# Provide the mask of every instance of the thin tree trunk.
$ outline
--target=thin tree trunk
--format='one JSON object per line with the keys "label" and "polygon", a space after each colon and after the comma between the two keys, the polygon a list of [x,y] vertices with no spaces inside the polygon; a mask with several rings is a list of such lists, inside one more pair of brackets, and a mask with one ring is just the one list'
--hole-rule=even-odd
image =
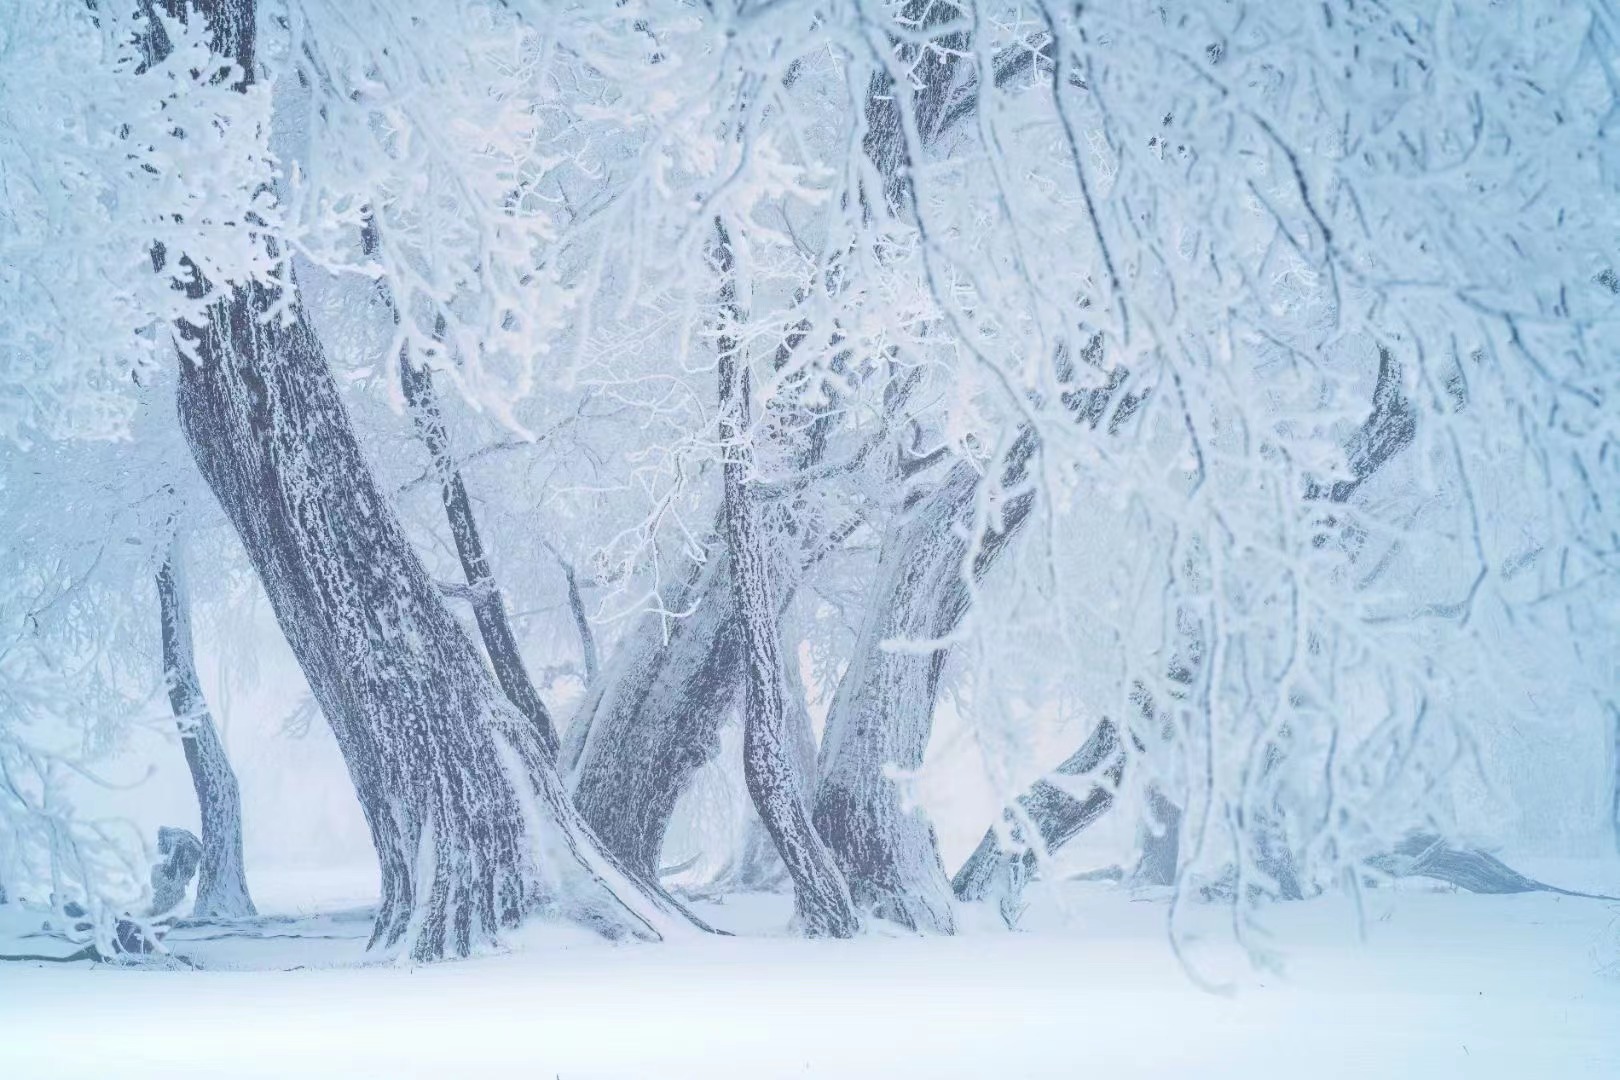
{"label": "thin tree trunk", "polygon": [[[724,452],[725,517],[734,570],[732,580],[744,643],[744,776],[753,804],[794,882],[797,916],[807,935],[851,937],[860,927],[848,889],[829,849],[817,833],[809,810],[811,779],[804,771],[799,751],[804,735],[789,728],[802,715],[786,706],[788,686],[779,627],[780,605],[759,511],[747,482],[752,459],[745,442],[751,421],[748,378],[735,340],[723,335],[719,341],[720,437]],[[722,279],[721,306],[728,316],[736,317],[734,266],[729,236],[717,218],[715,247]]]}
{"label": "thin tree trunk", "polygon": [[575,570],[572,564],[559,556],[558,560],[565,574],[570,610],[581,642],[583,671],[585,684],[590,687],[596,680],[599,672],[598,653],[594,633],[588,616]]}
{"label": "thin tree trunk", "polygon": [[237,780],[203,698],[195,667],[188,594],[177,538],[155,578],[160,607],[163,664],[171,705],[180,729],[182,746],[198,801],[202,850],[193,916],[205,918],[239,918],[256,914],[244,873],[241,802]]}
{"label": "thin tree trunk", "polygon": [[[634,881],[601,853],[569,800],[538,731],[500,692],[414,552],[362,456],[323,352],[295,296],[279,296],[256,284],[217,289],[206,327],[177,326],[197,361],[181,364],[178,399],[180,424],[200,470],[242,539],[282,628],[344,755],[381,862],[382,893],[372,942],[403,947],[419,961],[467,953],[535,911],[558,911],[612,935],[655,937],[685,921],[666,899]],[[198,8],[214,31],[217,52],[235,59],[251,82],[255,17],[252,0],[213,0]],[[283,290],[296,289],[288,264]]]}
{"label": "thin tree trunk", "polygon": [[531,721],[549,758],[555,759],[559,747],[554,725],[527,672],[507,614],[503,595],[491,570],[463,480],[450,455],[447,434],[429,370],[411,363],[407,350],[401,349],[400,366],[402,386],[418,434],[428,450],[440,485],[441,497],[470,596],[475,619],[495,676],[507,698]]}

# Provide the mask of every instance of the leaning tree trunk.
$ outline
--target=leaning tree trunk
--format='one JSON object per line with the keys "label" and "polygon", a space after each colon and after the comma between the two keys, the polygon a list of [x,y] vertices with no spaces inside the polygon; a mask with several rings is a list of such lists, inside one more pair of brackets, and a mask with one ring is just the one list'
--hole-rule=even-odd
{"label": "leaning tree trunk", "polygon": [[[744,812],[743,836],[739,848],[701,891],[721,895],[732,892],[776,892],[792,881],[769,832],[750,804]],[[805,777],[816,777],[817,752],[812,722],[807,706],[807,695],[796,665],[790,662],[783,665],[783,673],[786,684],[785,705],[794,713],[787,723],[792,739],[791,752],[796,756],[798,772]]]}
{"label": "leaning tree trunk", "polygon": [[1124,766],[1117,729],[1113,721],[1104,717],[1076,753],[1052,771],[1059,776],[1078,780],[1102,771],[1102,778],[1083,796],[1077,796],[1069,786],[1059,786],[1046,779],[1038,780],[1003,813],[1002,832],[992,827],[952,880],[954,895],[962,901],[981,901],[996,897],[1009,921],[1020,908],[1020,895],[1025,884],[1034,876],[1039,858],[1054,851],[1098,819],[1113,805]]}
{"label": "leaning tree trunk", "polygon": [[[804,736],[789,726],[803,715],[787,706],[788,683],[780,636],[778,590],[758,507],[747,479],[752,459],[745,442],[750,424],[749,382],[737,340],[723,335],[719,341],[720,437],[726,454],[723,467],[725,516],[733,566],[733,589],[744,642],[744,776],[753,804],[794,882],[797,918],[808,935],[850,937],[860,928],[849,890],[832,855],[812,824],[809,802],[811,779],[798,752]],[[716,248],[722,279],[722,308],[735,317],[734,265],[727,230],[716,220]]]}
{"label": "leaning tree trunk", "polygon": [[[405,948],[417,960],[464,954],[537,910],[559,911],[612,935],[655,936],[684,922],[669,905],[605,858],[575,811],[535,728],[503,696],[415,554],[362,456],[322,350],[299,304],[256,285],[216,289],[206,327],[177,326],[195,360],[181,366],[178,401],[181,426],[202,473],[242,539],[278,620],[344,754],[381,863],[382,894],[371,942]],[[238,61],[246,83],[254,77],[252,0],[216,0],[201,7],[216,35],[216,51]],[[289,264],[284,289],[295,289]]]}
{"label": "leaning tree trunk", "polygon": [[[1121,732],[1113,720],[1104,717],[1075,753],[1051,771],[1065,782],[1038,779],[1004,811],[1000,829],[992,827],[952,880],[955,896],[962,901],[998,900],[1005,915],[1022,910],[1021,892],[1037,873],[1042,859],[1053,855],[1114,807],[1125,774],[1126,756]],[[1153,782],[1146,786],[1147,816],[1138,831],[1138,862],[1125,877],[1133,885],[1172,885],[1178,870],[1181,809]],[[1168,724],[1165,714],[1156,710],[1148,691],[1137,683],[1130,698],[1145,724]],[[1190,679],[1188,664],[1198,663],[1196,654],[1172,662],[1172,680]],[[1123,734],[1137,753],[1147,752],[1143,739],[1127,725]],[[1081,796],[1074,781],[1098,777]]]}
{"label": "leaning tree trunk", "polygon": [[[605,845],[645,880],[656,880],[666,831],[678,802],[698,771],[719,753],[721,730],[742,693],[744,646],[733,575],[734,559],[721,517],[708,561],[692,568],[686,581],[663,600],[663,609],[687,613],[676,617],[656,611],[643,614],[593,681],[563,743],[562,758],[572,779],[575,804]],[[820,552],[802,553],[812,562]]]}
{"label": "leaning tree trunk", "polygon": [[286,324],[269,315],[273,297],[255,286],[216,302],[209,326],[191,342],[200,360],[182,367],[179,398],[180,420],[196,461],[241,537],[283,629],[344,754],[380,858],[383,890],[373,941],[389,945],[403,940],[418,959],[462,954],[539,908],[558,908],[610,932],[655,937],[668,909],[604,858],[572,807],[538,731],[500,692],[406,539],[360,453],[323,354],[300,311]]}
{"label": "leaning tree trunk", "polygon": [[[490,567],[464,482],[450,455],[448,437],[429,370],[412,364],[407,349],[400,350],[401,383],[417,432],[430,454],[456,551],[460,560],[475,620],[495,675],[506,697],[529,719],[549,757],[555,759],[558,743],[553,723],[530,678],[507,614],[504,597]],[[569,570],[571,596],[578,594]]]}
{"label": "leaning tree trunk", "polygon": [[[982,577],[1025,519],[1032,504],[1027,492],[1005,505],[1001,531],[981,539],[970,559],[969,541],[982,476],[969,462],[954,465],[942,484],[887,531],[854,654],[835,695],[823,739],[815,814],[817,828],[833,849],[858,905],[910,928],[949,933],[954,930],[951,896],[932,825],[918,807],[908,807],[892,771],[911,772],[921,768],[947,650],[939,645],[890,648],[890,642],[934,642],[956,630],[970,600],[966,576]],[[1010,453],[1006,480],[1019,479],[1034,443],[1026,433]]]}
{"label": "leaning tree trunk", "polygon": [[207,708],[196,672],[187,590],[177,539],[155,577],[160,606],[161,638],[165,678],[172,708],[179,726],[183,751],[197,796],[201,826],[201,857],[193,915],[204,918],[238,918],[257,914],[246,883],[243,855],[241,802],[237,780]]}
{"label": "leaning tree trunk", "polygon": [[738,675],[743,661],[742,638],[737,620],[730,553],[722,548],[668,599],[668,608],[691,613],[673,618],[656,611],[644,614],[620,645],[583,702],[564,747],[564,761],[573,761],[573,802],[604,845],[646,882],[656,881],[665,834],[676,804],[696,772],[719,752],[719,733],[740,689]]}

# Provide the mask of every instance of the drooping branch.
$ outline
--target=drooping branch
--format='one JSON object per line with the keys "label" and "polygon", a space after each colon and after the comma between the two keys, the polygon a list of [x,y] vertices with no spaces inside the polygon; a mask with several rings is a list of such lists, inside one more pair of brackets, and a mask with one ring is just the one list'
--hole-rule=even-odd
{"label": "drooping branch", "polygon": [[[958,899],[981,900],[995,895],[1005,907],[1017,908],[1019,892],[1046,859],[1111,808],[1126,765],[1122,757],[1109,769],[1107,786],[1099,784],[1082,800],[1042,779],[1015,800],[1016,809],[1006,810],[1004,835],[992,827],[953,881]],[[1417,417],[1403,391],[1401,369],[1388,347],[1381,346],[1371,412],[1344,447],[1352,478],[1324,485],[1308,481],[1304,498],[1345,505],[1361,486],[1413,442]],[[1451,847],[1435,835],[1414,834],[1389,854],[1369,859],[1369,865],[1396,876],[1425,876],[1477,892],[1562,891],[1524,877],[1479,850]],[[1154,820],[1143,826],[1141,858],[1132,880],[1140,884],[1170,884],[1176,875],[1181,808],[1154,785],[1147,790],[1148,809]],[[1257,860],[1284,899],[1299,899],[1304,891],[1280,829],[1280,807],[1256,815]],[[1171,687],[1190,693],[1204,653],[1201,636],[1185,611],[1177,617],[1184,639],[1168,674]],[[1098,753],[1106,720],[1073,755],[1053,772],[1063,776],[1088,775],[1115,744]],[[1102,407],[1096,400],[1066,402],[1077,415],[1096,421]],[[1146,721],[1154,718],[1152,699],[1140,685],[1134,693]],[[1137,741],[1138,752],[1149,752],[1147,743]],[[1024,823],[1033,825],[1037,843]],[[1110,394],[1121,380],[1104,389]]]}

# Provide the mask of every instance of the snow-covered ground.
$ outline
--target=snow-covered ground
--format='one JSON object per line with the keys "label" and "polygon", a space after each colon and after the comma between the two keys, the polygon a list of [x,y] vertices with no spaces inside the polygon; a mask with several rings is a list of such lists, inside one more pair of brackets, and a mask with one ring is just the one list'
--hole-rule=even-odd
{"label": "snow-covered ground", "polygon": [[[1327,899],[1271,909],[1262,944],[1281,959],[1281,971],[1253,968],[1226,944],[1191,945],[1186,954],[1205,977],[1233,983],[1225,994],[1198,989],[1167,946],[1165,902],[1135,898],[1104,884],[1067,883],[1038,890],[1018,932],[1007,933],[988,909],[966,910],[967,932],[953,939],[874,935],[852,942],[810,942],[783,936],[785,897],[743,897],[701,911],[739,936],[650,945],[612,945],[552,926],[534,927],[510,953],[421,968],[371,964],[362,952],[369,925],[364,908],[262,918],[246,926],[177,929],[170,944],[201,970],[136,971],[84,964],[0,964],[0,1077],[267,1076],[803,1077],[981,1077],[1168,1076],[1341,1077],[1620,1077],[1620,904],[1547,895],[1489,897],[1401,889],[1367,894],[1360,917],[1350,900]],[[1534,867],[1564,883],[1591,889],[1614,885],[1615,867]],[[46,951],[14,917],[0,952]],[[1219,944],[1227,910],[1202,905],[1193,915]]]}

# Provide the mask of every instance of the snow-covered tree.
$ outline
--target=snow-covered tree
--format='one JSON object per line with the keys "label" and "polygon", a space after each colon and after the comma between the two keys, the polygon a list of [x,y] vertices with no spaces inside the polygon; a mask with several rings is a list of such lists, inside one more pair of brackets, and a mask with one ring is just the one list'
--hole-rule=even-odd
{"label": "snow-covered tree", "polygon": [[[0,39],[23,75],[0,89],[3,275],[4,427],[15,443],[131,433],[144,388],[177,383],[179,429],[258,577],[350,770],[383,867],[376,940],[422,958],[469,952],[535,912],[559,911],[612,933],[655,937],[687,921],[660,883],[667,837],[703,855],[708,888],[791,881],[802,930],[847,936],[864,916],[950,933],[959,901],[998,898],[1011,921],[1022,885],[1103,814],[1131,815],[1133,881],[1174,885],[1175,900],[1295,898],[1397,872],[1415,834],[1450,836],[1458,766],[1498,767],[1479,733],[1555,685],[1563,721],[1612,744],[1615,721],[1617,282],[1612,19],[1588,3],[1096,3],[840,0],[819,3],[233,0],[123,8],[31,0],[37,17]],[[954,875],[920,800],[942,701],[960,718],[1005,809]],[[715,770],[740,772],[718,812],[692,812]]]}

